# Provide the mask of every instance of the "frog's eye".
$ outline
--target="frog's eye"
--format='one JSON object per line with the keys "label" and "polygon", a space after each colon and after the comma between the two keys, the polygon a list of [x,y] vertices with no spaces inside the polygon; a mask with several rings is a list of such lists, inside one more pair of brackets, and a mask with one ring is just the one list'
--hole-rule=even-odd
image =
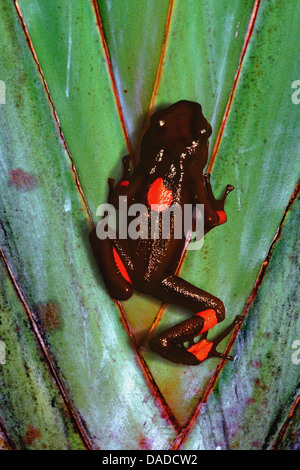
{"label": "frog's eye", "polygon": [[165,121],[163,120],[159,120],[159,126],[162,127],[165,125]]}

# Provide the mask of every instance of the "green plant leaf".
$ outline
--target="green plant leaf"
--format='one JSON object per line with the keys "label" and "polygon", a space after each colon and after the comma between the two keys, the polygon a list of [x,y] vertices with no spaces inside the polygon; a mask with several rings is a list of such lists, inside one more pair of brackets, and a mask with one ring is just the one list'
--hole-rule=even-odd
{"label": "green plant leaf", "polygon": [[271,448],[299,393],[299,366],[296,361],[298,356],[294,343],[298,339],[299,324],[297,288],[299,280],[299,231],[300,199],[298,198],[288,213],[279,237],[273,247],[272,255],[265,271],[263,281],[232,351],[236,358],[232,367],[228,364],[224,367],[214,390],[210,395],[204,411],[196,422],[183,448],[187,449],[204,448],[214,449],[218,447],[222,449],[249,450],[262,449],[266,450]]}
{"label": "green plant leaf", "polygon": [[46,2],[35,0],[22,0],[18,3],[50,92],[66,142],[76,168],[93,219],[96,220],[96,209],[100,203],[105,202],[107,191],[107,179],[116,169],[115,174],[120,176],[121,172],[119,165],[120,157],[126,153],[127,149],[115,99],[106,57],[92,1],[72,2],[67,0]]}
{"label": "green plant leaf", "polygon": [[164,36],[169,8],[170,0],[130,0],[125,2],[106,0],[98,0],[99,9],[103,25],[117,90],[132,148],[136,149],[143,129],[143,124],[149,108],[158,69],[160,56],[164,43]]}
{"label": "green plant leaf", "polygon": [[299,450],[300,446],[299,445],[299,427],[300,423],[299,402],[298,398],[296,408],[292,412],[290,419],[283,431],[283,435],[279,443],[277,448],[280,450]]}
{"label": "green plant leaf", "polygon": [[57,389],[37,343],[37,341],[28,321],[22,304],[17,296],[2,259],[0,259],[0,337],[2,345],[1,350],[0,373],[0,414],[9,429],[11,438],[18,449],[25,449],[39,450],[53,448],[60,450],[84,450],[85,446],[69,415],[68,411]]}

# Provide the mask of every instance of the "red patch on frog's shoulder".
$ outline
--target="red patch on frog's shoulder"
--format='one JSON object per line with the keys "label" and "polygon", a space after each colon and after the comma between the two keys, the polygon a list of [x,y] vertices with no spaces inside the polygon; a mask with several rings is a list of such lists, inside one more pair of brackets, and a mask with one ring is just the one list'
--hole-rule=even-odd
{"label": "red patch on frog's shoulder", "polygon": [[153,206],[152,209],[158,212],[162,212],[172,205],[173,197],[173,192],[165,187],[164,183],[162,178],[157,178],[150,187],[148,191],[148,203],[150,207]]}

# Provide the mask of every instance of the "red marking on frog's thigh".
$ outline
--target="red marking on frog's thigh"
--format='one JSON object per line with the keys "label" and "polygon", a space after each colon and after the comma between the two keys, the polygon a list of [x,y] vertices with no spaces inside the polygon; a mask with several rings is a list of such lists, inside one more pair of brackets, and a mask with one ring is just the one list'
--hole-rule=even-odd
{"label": "red marking on frog's thigh", "polygon": [[114,247],[113,248],[113,254],[115,262],[123,278],[131,284],[132,284],[132,282],[123,263],[118,253]]}
{"label": "red marking on frog's thigh", "polygon": [[204,339],[189,348],[188,351],[189,352],[196,356],[199,361],[204,361],[207,357],[213,345],[213,342],[210,342]]}
{"label": "red marking on frog's thigh", "polygon": [[204,324],[202,329],[199,334],[201,334],[208,330],[214,326],[218,323],[217,316],[215,310],[211,309],[208,309],[201,312],[196,313],[196,315],[202,317],[204,320]]}

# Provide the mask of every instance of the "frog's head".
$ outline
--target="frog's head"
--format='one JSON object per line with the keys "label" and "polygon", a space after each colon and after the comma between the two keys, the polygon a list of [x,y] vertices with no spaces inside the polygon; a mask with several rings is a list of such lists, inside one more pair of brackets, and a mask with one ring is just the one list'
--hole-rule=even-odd
{"label": "frog's head", "polygon": [[173,159],[179,158],[183,154],[187,155],[186,161],[190,160],[194,157],[200,158],[205,166],[208,154],[208,140],[212,131],[211,127],[203,115],[201,105],[195,102],[183,100],[174,104],[169,107],[158,111],[153,114],[150,120],[150,126],[143,139],[143,147],[150,145],[155,153],[160,149],[164,148],[169,156]]}

